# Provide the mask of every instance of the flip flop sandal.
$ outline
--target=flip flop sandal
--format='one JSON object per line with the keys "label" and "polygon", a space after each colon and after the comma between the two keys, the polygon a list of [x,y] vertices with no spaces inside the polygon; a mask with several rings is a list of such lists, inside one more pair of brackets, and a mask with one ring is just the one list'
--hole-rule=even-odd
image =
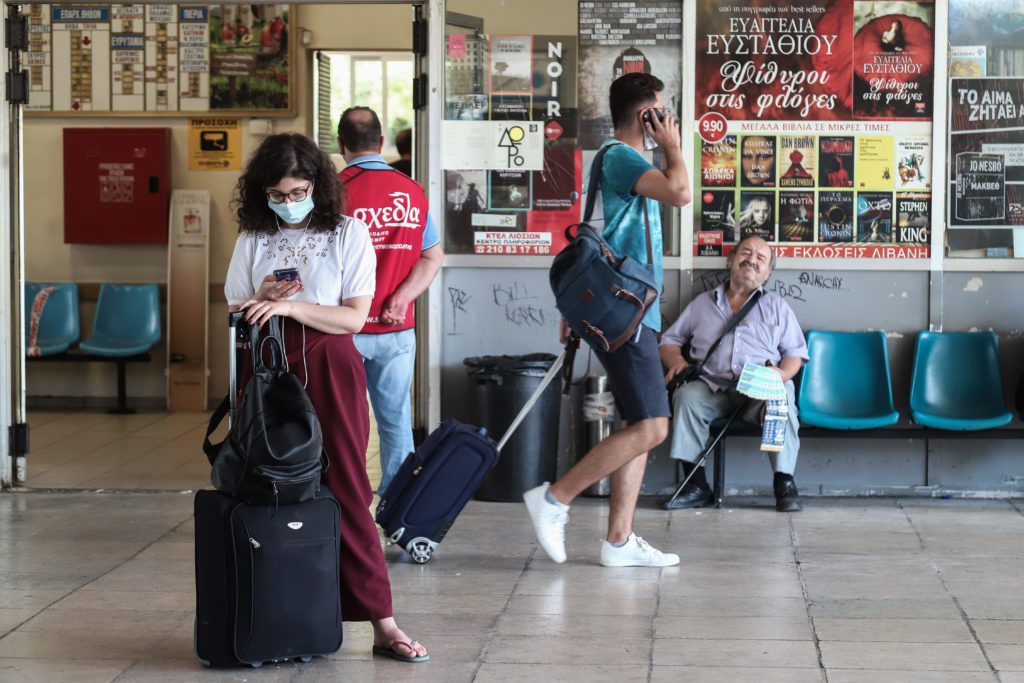
{"label": "flip flop sandal", "polygon": [[403,655],[397,652],[392,648],[396,645],[401,645],[409,649],[410,652],[415,652],[415,645],[420,644],[414,640],[409,642],[398,640],[391,641],[387,646],[380,646],[374,645],[372,651],[374,655],[388,657],[400,661],[412,663],[419,663],[429,661],[429,653],[420,656],[414,655]]}

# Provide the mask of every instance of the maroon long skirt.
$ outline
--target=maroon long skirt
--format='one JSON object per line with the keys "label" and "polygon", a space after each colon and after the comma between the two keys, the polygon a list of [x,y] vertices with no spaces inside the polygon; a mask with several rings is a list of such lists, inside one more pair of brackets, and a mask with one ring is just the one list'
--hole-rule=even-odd
{"label": "maroon long skirt", "polygon": [[324,482],[341,506],[341,541],[340,564],[342,616],[345,621],[378,620],[392,616],[392,598],[387,569],[375,522],[369,510],[373,495],[366,468],[366,456],[369,432],[369,414],[365,373],[362,359],[349,335],[328,334],[305,327],[305,366],[302,351],[302,326],[288,319],[283,327],[290,371],[304,381],[308,368],[307,392],[320,420],[325,448],[330,464],[324,475]]}

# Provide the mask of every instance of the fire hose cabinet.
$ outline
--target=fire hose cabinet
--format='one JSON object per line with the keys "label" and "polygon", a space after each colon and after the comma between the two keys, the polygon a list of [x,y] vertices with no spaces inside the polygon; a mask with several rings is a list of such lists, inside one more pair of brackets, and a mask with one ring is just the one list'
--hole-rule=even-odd
{"label": "fire hose cabinet", "polygon": [[66,128],[63,132],[64,176],[64,242],[71,244],[166,244],[170,190],[170,128]]}

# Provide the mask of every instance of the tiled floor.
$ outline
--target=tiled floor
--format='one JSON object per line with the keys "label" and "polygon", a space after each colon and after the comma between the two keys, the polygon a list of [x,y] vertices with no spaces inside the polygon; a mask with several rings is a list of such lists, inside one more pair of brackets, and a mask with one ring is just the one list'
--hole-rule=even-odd
{"label": "tiled floor", "polygon": [[[210,417],[210,413],[141,413],[130,415],[111,415],[104,412],[76,412],[34,411],[29,414],[30,442],[27,486],[34,489],[170,490],[175,491],[209,488],[210,465],[201,448]],[[368,452],[368,471],[373,482],[379,481],[380,473],[376,427],[371,421],[371,434]],[[217,443],[227,431],[225,424],[211,438]]]}
{"label": "tiled floor", "polygon": [[[33,429],[33,460],[45,453],[28,483],[87,487],[77,492],[24,491],[0,496],[0,681],[374,681],[729,681],[928,682],[1024,681],[1024,505],[1021,501],[869,500],[810,499],[800,514],[777,514],[763,501],[733,501],[723,510],[663,512],[645,504],[637,515],[637,531],[657,546],[682,554],[682,566],[665,569],[604,569],[595,564],[606,513],[603,501],[584,500],[574,507],[568,531],[570,562],[555,566],[536,547],[522,504],[471,503],[428,565],[415,565],[394,548],[387,549],[399,624],[430,647],[432,662],[420,666],[372,659],[367,625],[351,624],[340,652],[314,662],[218,672],[204,671],[192,657],[193,567],[192,488],[207,483],[196,443],[204,415],[129,418],[63,416]],[[104,426],[132,447],[100,437]],[[136,481],[123,474],[126,467],[144,462],[154,466],[134,468]],[[136,486],[164,492],[109,491]]]}

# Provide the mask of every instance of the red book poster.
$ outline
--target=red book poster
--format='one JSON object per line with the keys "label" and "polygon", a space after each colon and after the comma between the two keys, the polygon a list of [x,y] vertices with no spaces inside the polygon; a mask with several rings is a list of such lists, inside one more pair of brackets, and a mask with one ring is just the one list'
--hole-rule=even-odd
{"label": "red book poster", "polygon": [[735,187],[737,170],[736,164],[737,146],[737,140],[735,135],[727,135],[718,143],[701,142],[701,185],[707,187]]}
{"label": "red book poster", "polygon": [[718,112],[728,120],[850,120],[852,113],[852,30],[853,0],[754,0],[745,4],[729,0],[697,0],[696,114],[698,118],[709,112]]}
{"label": "red book poster", "polygon": [[854,183],[853,171],[854,167],[854,137],[821,136],[819,140],[819,187],[853,187]]}
{"label": "red book poster", "polygon": [[934,49],[934,4],[929,2],[856,0],[854,10],[854,119],[883,120],[930,120],[932,116],[932,96]]}
{"label": "red book poster", "polygon": [[723,256],[723,236],[721,232],[715,231],[699,231],[696,233],[697,241],[697,256]]}
{"label": "red book poster", "polygon": [[816,140],[814,136],[805,135],[803,136],[781,136],[779,140],[779,155],[780,167],[779,186],[783,188],[813,188],[816,183],[815,179],[816,159]]}

